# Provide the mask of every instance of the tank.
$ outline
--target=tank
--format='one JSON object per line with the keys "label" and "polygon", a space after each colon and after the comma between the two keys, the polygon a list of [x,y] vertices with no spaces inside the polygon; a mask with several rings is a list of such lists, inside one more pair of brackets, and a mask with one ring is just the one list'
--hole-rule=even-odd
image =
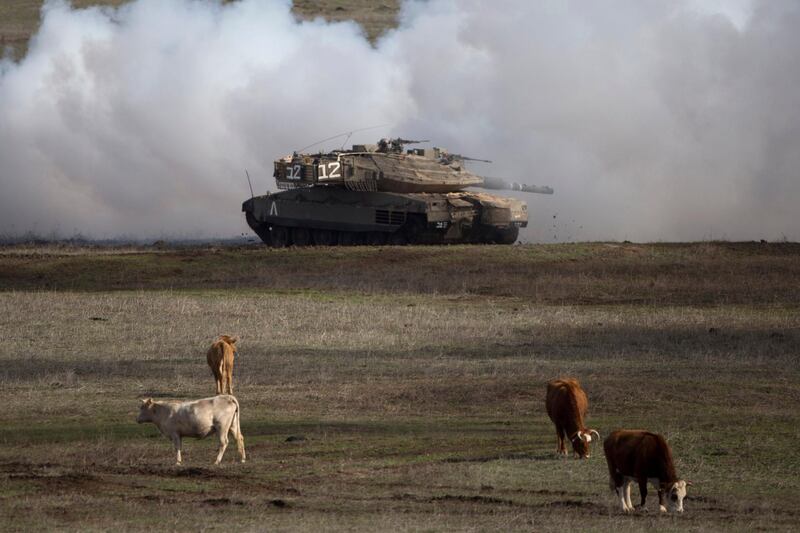
{"label": "tank", "polygon": [[479,243],[513,244],[517,239],[520,228],[528,226],[527,204],[523,201],[470,189],[509,190],[552,195],[552,188],[508,182],[504,179],[478,176],[465,168],[465,161],[489,161],[471,158],[439,148],[416,148],[406,149],[406,145],[427,142],[397,138],[381,139],[376,145],[353,145],[351,149],[312,154],[295,152],[274,162],[274,177],[280,191],[250,198],[241,205],[248,224],[264,243],[276,247],[317,245]]}

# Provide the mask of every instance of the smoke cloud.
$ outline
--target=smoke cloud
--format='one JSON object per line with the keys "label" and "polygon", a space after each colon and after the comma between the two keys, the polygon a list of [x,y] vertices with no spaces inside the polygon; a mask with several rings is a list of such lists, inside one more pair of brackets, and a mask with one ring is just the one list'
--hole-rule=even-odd
{"label": "smoke cloud", "polygon": [[[95,237],[213,237],[250,233],[238,208],[249,192],[243,169],[249,169],[257,193],[274,188],[272,160],[330,135],[380,123],[392,126],[354,133],[347,144],[392,135],[426,138],[462,154],[494,160],[494,165],[474,164],[475,172],[556,188],[555,196],[526,195],[532,222],[522,236],[527,241],[599,240],[799,239],[800,174],[800,4],[793,0],[684,1],[638,0],[534,2],[515,0],[492,4],[478,0],[406,1],[397,26],[372,46],[354,22],[296,21],[288,1],[244,0],[224,5],[212,0],[137,0],[118,8],[74,9],[63,0],[46,1],[41,26],[22,61],[0,60],[0,233],[81,233]],[[343,137],[314,148],[340,147]]]}

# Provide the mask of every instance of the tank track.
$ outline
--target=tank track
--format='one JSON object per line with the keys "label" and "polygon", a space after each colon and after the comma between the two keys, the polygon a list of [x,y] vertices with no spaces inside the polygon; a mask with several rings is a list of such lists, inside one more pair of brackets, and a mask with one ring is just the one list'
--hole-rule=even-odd
{"label": "tank track", "polygon": [[411,244],[430,245],[453,244],[501,244],[510,245],[517,241],[519,228],[513,226],[503,230],[487,227],[466,239],[445,241],[442,234],[420,233],[412,223],[394,232],[372,232],[338,231],[319,229],[310,229],[302,227],[271,226],[255,221],[248,212],[247,223],[265,244],[275,248],[317,246],[373,246],[392,245],[399,246]]}

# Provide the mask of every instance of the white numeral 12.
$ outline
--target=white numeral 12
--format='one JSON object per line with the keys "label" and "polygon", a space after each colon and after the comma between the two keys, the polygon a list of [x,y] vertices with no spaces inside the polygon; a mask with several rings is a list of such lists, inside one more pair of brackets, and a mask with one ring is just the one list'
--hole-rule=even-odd
{"label": "white numeral 12", "polygon": [[336,162],[330,162],[326,164],[322,164],[318,165],[319,173],[319,179],[322,180],[337,178],[341,178],[340,169],[341,165],[338,161]]}
{"label": "white numeral 12", "polygon": [[296,164],[293,166],[287,166],[287,174],[286,178],[292,180],[297,180],[301,179],[301,164]]}

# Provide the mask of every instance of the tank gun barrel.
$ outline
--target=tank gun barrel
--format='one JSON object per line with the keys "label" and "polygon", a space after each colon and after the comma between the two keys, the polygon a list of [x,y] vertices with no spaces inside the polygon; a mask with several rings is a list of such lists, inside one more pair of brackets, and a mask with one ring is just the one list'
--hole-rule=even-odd
{"label": "tank gun barrel", "polygon": [[416,144],[430,142],[429,140],[410,140],[401,138],[392,139],[398,144],[404,145],[407,144]]}
{"label": "tank gun barrel", "polygon": [[492,163],[492,161],[490,160],[483,159],[470,157],[459,154],[448,153],[444,155],[445,162],[451,162],[455,160],[472,161],[482,162],[487,163]]}
{"label": "tank gun barrel", "polygon": [[479,187],[492,190],[508,190],[542,194],[553,194],[553,189],[548,186],[541,186],[522,184],[514,182],[509,182],[501,178],[491,177],[483,177],[483,184]]}

